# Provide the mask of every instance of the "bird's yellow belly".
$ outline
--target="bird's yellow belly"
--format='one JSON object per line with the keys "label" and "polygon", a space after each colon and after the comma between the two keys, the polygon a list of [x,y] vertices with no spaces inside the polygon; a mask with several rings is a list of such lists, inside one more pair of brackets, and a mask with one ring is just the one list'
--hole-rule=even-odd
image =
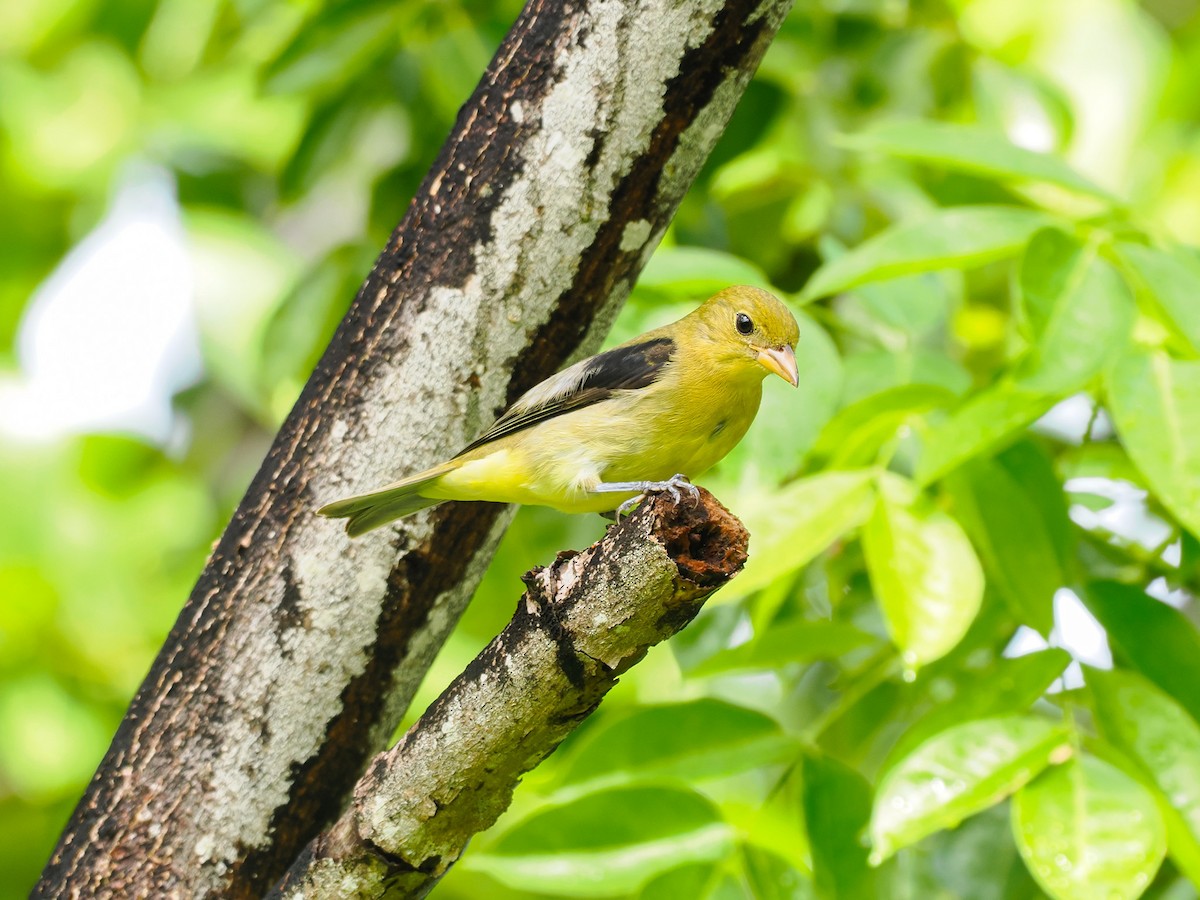
{"label": "bird's yellow belly", "polygon": [[693,478],[702,474],[724,457],[738,443],[750,424],[749,419],[736,421],[726,418],[708,422],[694,421],[690,428],[677,430],[668,438],[654,442],[634,453],[615,457],[601,474],[604,481],[631,481],[638,480],[663,481],[678,473]]}
{"label": "bird's yellow belly", "polygon": [[592,461],[581,454],[571,454],[566,457],[544,459],[516,441],[506,441],[507,446],[495,446],[491,452],[470,459],[423,490],[423,495],[437,499],[481,500],[547,506],[569,513],[603,512],[613,509],[634,494],[610,493],[592,494],[586,488],[597,479],[588,476]]}
{"label": "bird's yellow belly", "polygon": [[754,410],[752,406],[747,413],[739,410],[732,414],[718,415],[708,412],[696,412],[683,419],[655,422],[653,427],[637,427],[639,423],[623,428],[604,427],[604,418],[591,423],[582,415],[578,424],[572,423],[571,434],[574,451],[565,458],[560,455],[545,459],[544,467],[551,472],[548,483],[570,485],[566,497],[547,504],[571,512],[604,511],[613,509],[637,493],[587,493],[583,489],[595,482],[662,482],[679,473],[693,479],[713,466],[738,443],[752,421]]}

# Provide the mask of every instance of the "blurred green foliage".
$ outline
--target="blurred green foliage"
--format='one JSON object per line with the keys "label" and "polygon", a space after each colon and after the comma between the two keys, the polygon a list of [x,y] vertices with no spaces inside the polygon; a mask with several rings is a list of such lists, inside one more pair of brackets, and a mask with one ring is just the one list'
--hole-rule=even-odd
{"label": "blurred green foliage", "polygon": [[[1200,870],[1200,305],[1200,10],[1195,0],[800,0],[616,327],[614,341],[662,322],[733,280],[761,283],[793,301],[802,325],[800,394],[770,384],[753,433],[705,482],[751,526],[752,563],[689,629],[626,676],[599,712],[520,788],[512,808],[437,888],[442,897],[859,898],[1195,897]],[[520,4],[223,0],[44,0],[0,8],[0,404],[0,895],[26,893],[270,439]],[[190,260],[204,377],[174,399],[178,425],[168,440],[62,430],[32,437],[8,401],[28,363],[17,342],[33,294],[104,219],[132,159],[173,176]],[[413,716],[508,619],[524,570],[601,533],[600,520],[526,508],[518,516],[472,606],[433,667]]]}

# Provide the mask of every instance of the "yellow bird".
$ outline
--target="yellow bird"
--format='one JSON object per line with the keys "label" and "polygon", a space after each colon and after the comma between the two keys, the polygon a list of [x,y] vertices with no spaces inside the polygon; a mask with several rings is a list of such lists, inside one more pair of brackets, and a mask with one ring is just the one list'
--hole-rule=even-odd
{"label": "yellow bird", "polygon": [[739,285],[717,293],[684,318],[570,366],[524,393],[482,436],[450,460],[372,492],[333,502],[317,511],[324,516],[347,519],[346,532],[353,537],[444,500],[481,500],[549,506],[565,512],[621,512],[649,491],[696,492],[688,480],[713,466],[737,444],[752,423],[760,404],[763,378],[772,372],[797,387],[798,373],[794,350],[800,331],[788,308],[767,291]]}

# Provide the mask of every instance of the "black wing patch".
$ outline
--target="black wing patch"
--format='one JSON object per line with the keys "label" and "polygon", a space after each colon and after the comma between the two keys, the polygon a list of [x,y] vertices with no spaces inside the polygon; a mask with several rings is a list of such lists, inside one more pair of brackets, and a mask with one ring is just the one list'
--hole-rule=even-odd
{"label": "black wing patch", "polygon": [[646,387],[655,382],[659,376],[664,365],[670,360],[675,348],[673,339],[662,337],[641,343],[615,348],[600,354],[587,361],[580,390],[596,389],[609,391],[638,389]]}
{"label": "black wing patch", "polygon": [[[642,389],[654,383],[674,352],[676,344],[669,338],[663,337],[606,351],[565,370],[532,390],[501,415],[487,432],[462,450],[459,455],[506,436],[568,412],[582,408],[611,397],[616,391]],[[552,386],[557,379],[562,382],[557,392]],[[535,395],[549,387],[545,397]]]}

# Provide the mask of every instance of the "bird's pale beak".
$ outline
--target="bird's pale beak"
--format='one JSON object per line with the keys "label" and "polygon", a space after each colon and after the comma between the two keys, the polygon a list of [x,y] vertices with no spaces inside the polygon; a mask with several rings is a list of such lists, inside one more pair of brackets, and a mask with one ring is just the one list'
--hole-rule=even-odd
{"label": "bird's pale beak", "polygon": [[793,348],[787,344],[779,348],[767,348],[759,351],[757,357],[758,362],[771,373],[778,375],[794,387],[798,386],[798,369]]}

